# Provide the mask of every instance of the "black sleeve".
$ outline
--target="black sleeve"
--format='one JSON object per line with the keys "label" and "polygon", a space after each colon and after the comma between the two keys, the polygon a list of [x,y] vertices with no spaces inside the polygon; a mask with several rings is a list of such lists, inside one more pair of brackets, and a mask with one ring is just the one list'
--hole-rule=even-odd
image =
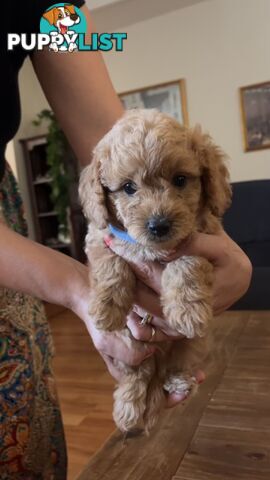
{"label": "black sleeve", "polygon": [[[29,14],[27,20],[27,31],[30,33],[39,33],[40,29],[40,21],[42,16],[44,12],[54,5],[62,2],[58,2],[57,0],[27,0]],[[65,4],[71,4],[79,8],[85,4],[85,0],[73,0],[70,2],[63,2]],[[25,1],[21,3],[25,6]]]}

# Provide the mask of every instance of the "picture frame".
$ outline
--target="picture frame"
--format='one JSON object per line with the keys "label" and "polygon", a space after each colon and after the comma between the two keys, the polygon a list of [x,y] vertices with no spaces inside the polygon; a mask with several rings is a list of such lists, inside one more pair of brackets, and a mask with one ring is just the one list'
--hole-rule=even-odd
{"label": "picture frame", "polygon": [[240,101],[242,120],[242,125],[244,144],[244,149],[246,152],[260,150],[270,148],[270,81],[246,86],[240,88]]}
{"label": "picture frame", "polygon": [[178,80],[146,87],[122,93],[119,96],[123,104],[126,109],[135,108],[155,108],[175,118],[181,123],[188,126],[187,98],[186,97],[186,85],[184,79]]}

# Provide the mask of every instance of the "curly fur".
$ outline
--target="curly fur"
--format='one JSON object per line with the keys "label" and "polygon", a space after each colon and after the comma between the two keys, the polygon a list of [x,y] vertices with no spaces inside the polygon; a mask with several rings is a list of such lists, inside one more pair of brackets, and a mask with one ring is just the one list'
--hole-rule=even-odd
{"label": "curly fur", "polygon": [[[141,344],[132,338],[126,326],[126,316],[132,308],[136,286],[136,279],[128,263],[110,251],[104,244],[103,237],[108,233],[108,222],[123,228],[138,242],[134,245],[124,242],[127,259],[160,260],[164,254],[177,246],[194,232],[217,233],[220,228],[220,219],[230,203],[231,192],[224,154],[200,128],[189,129],[181,125],[175,120],[155,110],[131,110],[125,114],[95,148],[92,163],[82,171],[79,192],[85,215],[89,222],[88,233],[86,239],[86,250],[91,270],[91,286],[89,313],[98,328],[109,331],[117,330],[128,339],[133,348],[141,348]],[[175,331],[185,336],[186,340],[161,345],[163,352],[158,351],[153,358],[146,359],[141,366],[131,368],[117,361],[116,365],[125,374],[115,393],[114,418],[117,425],[124,432],[140,424],[148,431],[154,426],[164,402],[164,391],[186,393],[195,390],[194,374],[211,350],[212,290],[212,267],[207,260],[197,257],[182,257],[167,265],[162,276],[162,291],[161,300],[165,319]],[[170,219],[171,231],[163,238],[153,238],[146,227],[148,220],[157,214]],[[185,175],[186,183],[181,189],[173,184],[174,175]],[[122,186],[128,182],[137,186],[135,195],[127,195]],[[123,244],[123,240],[115,239],[116,243]]]}

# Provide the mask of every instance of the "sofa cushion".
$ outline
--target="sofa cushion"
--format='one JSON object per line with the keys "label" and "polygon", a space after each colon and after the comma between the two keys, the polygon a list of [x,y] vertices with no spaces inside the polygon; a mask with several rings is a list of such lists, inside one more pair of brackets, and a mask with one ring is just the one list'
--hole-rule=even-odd
{"label": "sofa cushion", "polygon": [[224,229],[239,245],[245,252],[250,259],[253,266],[253,273],[250,288],[243,298],[238,301],[231,309],[250,309],[255,310],[270,309],[270,180],[258,180],[254,181],[242,182],[233,184],[233,201],[230,208],[224,217]]}
{"label": "sofa cushion", "polygon": [[[226,213],[224,217],[224,226],[229,235],[238,243],[257,242],[261,242],[270,241],[270,180],[258,180],[256,181],[240,182],[232,184],[233,192],[233,199],[231,207]],[[269,171],[270,169],[270,159],[269,161]]]}

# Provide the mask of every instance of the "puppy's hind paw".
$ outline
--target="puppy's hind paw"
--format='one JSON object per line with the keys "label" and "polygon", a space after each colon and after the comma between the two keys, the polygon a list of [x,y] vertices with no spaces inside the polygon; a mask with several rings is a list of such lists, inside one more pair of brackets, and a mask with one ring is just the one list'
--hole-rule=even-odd
{"label": "puppy's hind paw", "polygon": [[121,407],[117,406],[114,407],[113,418],[118,429],[122,432],[130,432],[140,427],[139,423],[140,417],[141,412],[136,409],[133,405],[124,403]]}
{"label": "puppy's hind paw", "polygon": [[117,388],[114,393],[114,401],[113,418],[118,428],[123,432],[127,432],[137,428],[143,427],[143,416],[146,406],[146,391],[147,387],[146,383],[133,376],[131,382],[128,381]]}
{"label": "puppy's hind paw", "polygon": [[173,394],[173,393],[181,395],[181,394],[185,397],[190,396],[190,394],[196,393],[197,389],[197,381],[195,377],[186,374],[180,373],[174,373],[169,375],[163,387],[169,394]]}

